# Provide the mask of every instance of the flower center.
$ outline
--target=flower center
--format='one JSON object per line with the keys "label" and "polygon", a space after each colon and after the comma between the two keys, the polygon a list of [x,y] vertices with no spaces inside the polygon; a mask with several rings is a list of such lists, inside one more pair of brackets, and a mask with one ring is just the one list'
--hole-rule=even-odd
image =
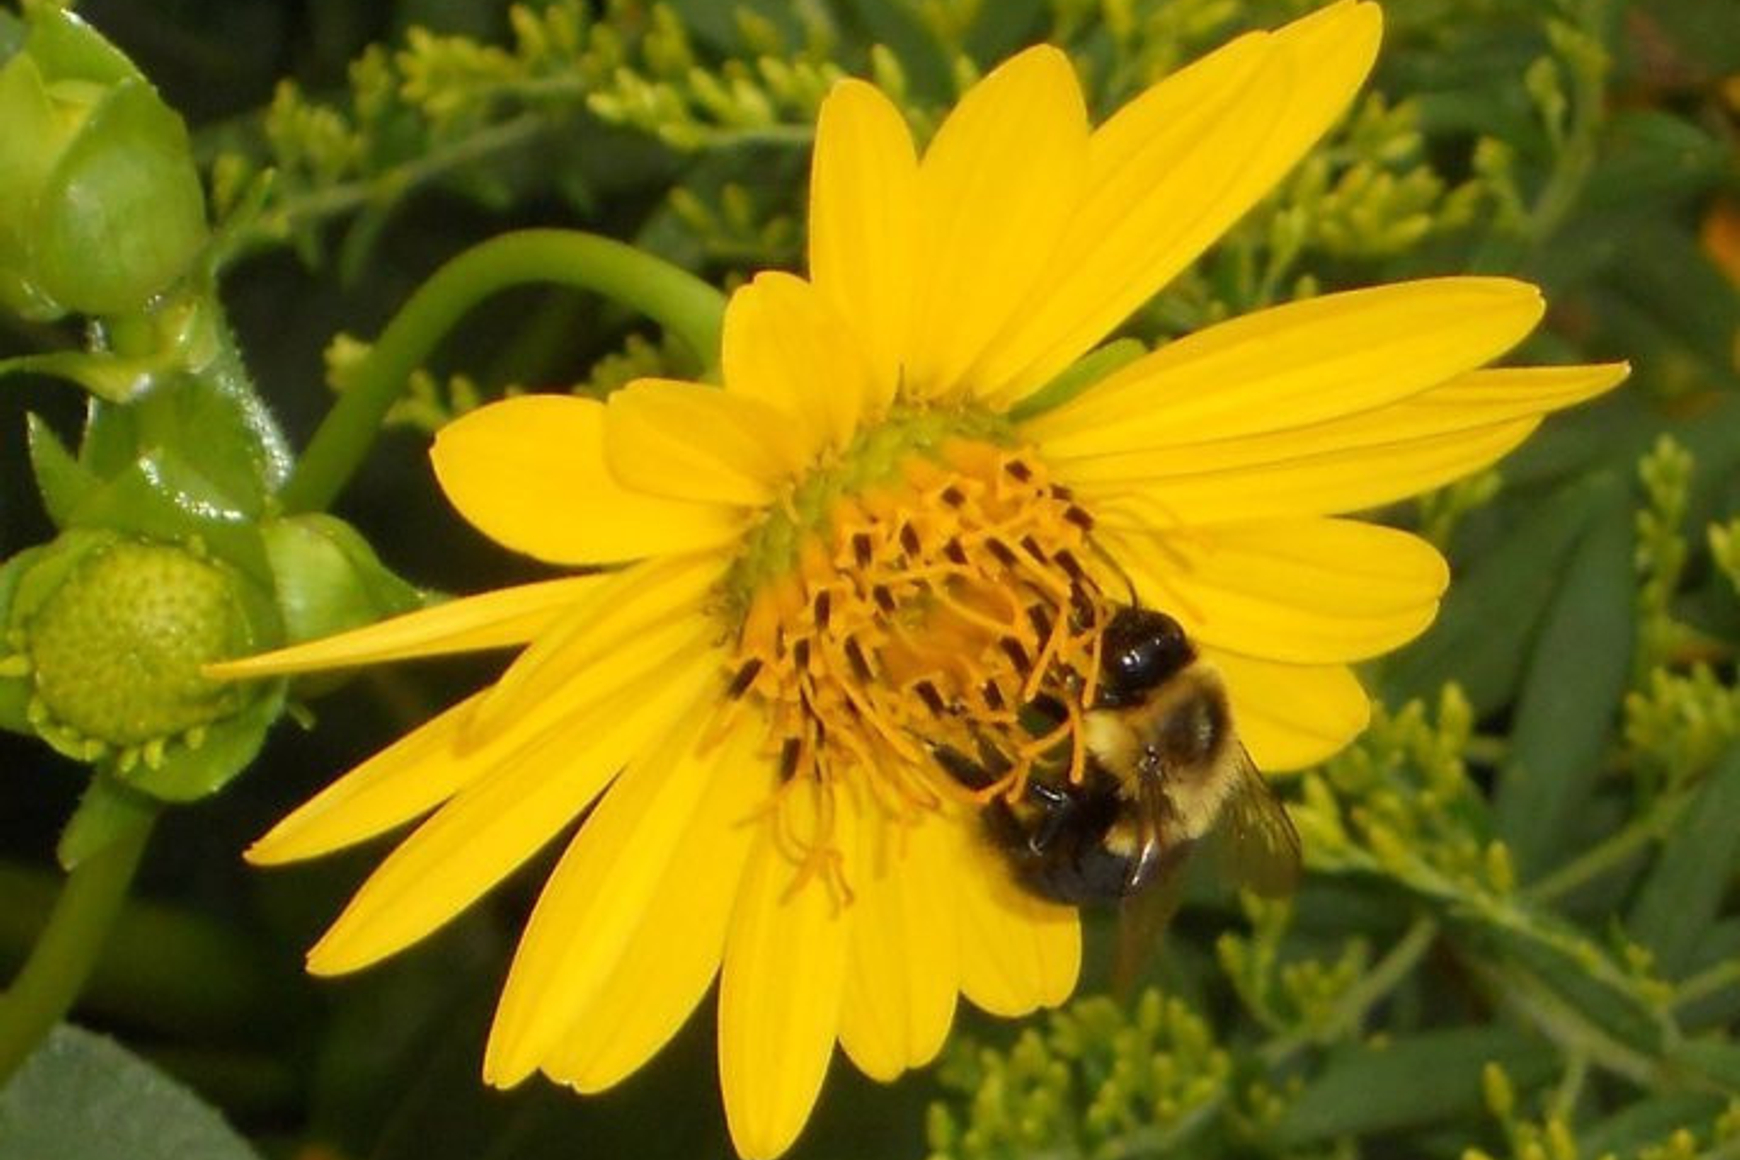
{"label": "flower center", "polygon": [[[821,865],[829,858],[828,807],[838,792],[865,793],[893,820],[911,822],[951,800],[984,802],[997,793],[1017,794],[1040,762],[1081,775],[1080,713],[1093,696],[1101,625],[1109,612],[1092,568],[1091,518],[1031,453],[980,434],[946,434],[890,460],[893,470],[869,474],[849,465],[834,471],[852,484],[816,486],[827,502],[811,514],[787,510],[752,550],[785,543],[783,567],[745,555],[733,577],[743,598],[729,692],[738,704],[759,707],[784,785],[820,787],[823,808],[779,812],[813,818],[807,834],[786,834],[802,860]],[[985,774],[976,786],[944,771],[936,754],[946,746]]]}

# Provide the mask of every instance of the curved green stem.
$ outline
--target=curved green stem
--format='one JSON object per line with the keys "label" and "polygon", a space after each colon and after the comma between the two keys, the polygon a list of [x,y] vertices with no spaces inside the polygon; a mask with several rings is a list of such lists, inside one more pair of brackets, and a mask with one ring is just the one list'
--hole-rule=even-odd
{"label": "curved green stem", "polygon": [[118,837],[111,845],[80,863],[66,878],[49,920],[10,989],[0,999],[0,1083],[4,1083],[69,1010],[95,965],[124,900],[147,843],[152,826],[143,824]]}
{"label": "curved green stem", "polygon": [[447,262],[423,284],[387,326],[369,354],[347,377],[347,386],[316,433],[280,497],[288,511],[312,511],[327,508],[365,456],[385,416],[411,375],[459,318],[478,302],[504,288],[532,282],[550,282],[593,290],[644,313],[689,344],[706,364],[716,361],[724,304],[721,292],[679,268],[625,244],[576,231],[528,230],[505,234],[479,244]]}

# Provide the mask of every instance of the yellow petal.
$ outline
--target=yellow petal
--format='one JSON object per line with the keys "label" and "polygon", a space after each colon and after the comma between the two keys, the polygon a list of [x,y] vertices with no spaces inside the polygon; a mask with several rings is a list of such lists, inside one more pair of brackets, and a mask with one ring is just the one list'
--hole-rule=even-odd
{"label": "yellow petal", "polygon": [[1068,59],[1057,49],[1043,45],[1025,51],[999,66],[967,93],[939,129],[919,168],[919,260],[923,266],[904,371],[906,391],[923,398],[936,398],[956,390],[969,367],[1016,312],[1048,266],[1078,201],[1084,184],[1088,129],[1081,93]]}
{"label": "yellow petal", "polygon": [[1614,387],[1629,372],[1625,364],[1478,370],[1389,406],[1292,430],[1149,451],[1070,458],[1046,453],[1059,477],[1076,488],[1090,511],[1110,528],[1138,530],[1346,512],[1379,506],[1436,487],[1491,464],[1526,438],[1545,412],[1576,403]]}
{"label": "yellow petal", "polygon": [[729,738],[716,757],[715,774],[705,788],[705,796],[644,907],[644,919],[629,937],[614,968],[541,1065],[550,1077],[586,1093],[605,1089],[635,1071],[674,1035],[706,990],[720,964],[728,921],[751,843],[758,829],[751,816],[766,802],[776,783],[772,763],[754,754],[757,738],[746,729]]}
{"label": "yellow petal", "polygon": [[908,1068],[927,1064],[942,1047],[953,1017],[959,984],[958,912],[952,885],[953,870],[945,827],[956,822],[927,816],[915,824],[894,823],[874,806],[859,821],[858,861],[849,880],[852,890],[850,956],[840,1020],[840,1044],[856,1066],[876,1080],[891,1081]]}
{"label": "yellow petal", "polygon": [[[762,1160],[784,1153],[802,1129],[821,1087],[836,1036],[847,957],[849,924],[844,905],[815,877],[795,889],[797,869],[771,824],[761,824],[746,868],[727,935],[719,995],[718,1046],[722,1095],[732,1141],[743,1160]],[[795,787],[782,800],[787,807],[815,810],[812,786]],[[849,826],[835,826],[834,839],[849,860],[852,834]],[[802,824],[799,833],[812,833],[810,825]]]}
{"label": "yellow petal", "polygon": [[742,514],[720,502],[682,502],[629,489],[608,472],[604,458],[604,405],[593,400],[553,395],[528,395],[489,404],[461,417],[438,432],[430,454],[441,488],[464,517],[486,535],[509,548],[558,564],[608,563],[715,546],[732,540],[744,526]]}
{"label": "yellow petal", "polygon": [[1346,666],[1301,666],[1251,658],[1206,647],[1203,656],[1219,670],[1225,680],[1236,729],[1259,769],[1271,772],[1298,769],[1322,761],[1344,747],[1363,730],[1370,717],[1370,699]]}
{"label": "yellow petal", "polygon": [[1121,109],[1092,135],[1088,161],[1088,191],[1047,274],[990,354],[973,372],[985,382],[1003,385],[1002,400],[1011,401],[1059,373],[1195,259],[1283,177],[1348,106],[1375,59],[1382,23],[1377,4],[1337,3],[1270,34],[1244,37],[1161,82]]}
{"label": "yellow petal", "polygon": [[693,826],[711,780],[756,781],[740,740],[724,762],[718,745],[702,742],[711,716],[699,712],[629,764],[579,830],[544,887],[523,934],[498,1005],[485,1054],[484,1071],[488,1083],[506,1087],[522,1081],[554,1049],[582,1011],[595,1008],[596,1001],[640,928],[648,923],[668,923],[671,917],[648,908],[672,867],[681,861],[694,873],[693,855],[680,841]]}
{"label": "yellow petal", "polygon": [[819,448],[807,444],[803,431],[777,409],[750,396],[694,383],[642,378],[611,394],[606,409],[606,458],[611,472],[631,489],[671,499],[758,507],[773,499],[779,484],[801,472]]}
{"label": "yellow petal", "polygon": [[1394,529],[1347,520],[1302,519],[1154,534],[1101,532],[1106,548],[1133,580],[1144,604],[1172,613],[1196,642],[1265,658],[1301,664],[1343,663],[1384,653],[1415,637],[1432,621],[1449,577],[1444,559],[1428,542]]}
{"label": "yellow petal", "polygon": [[917,197],[917,163],[911,136],[899,111],[879,90],[859,80],[846,80],[836,84],[822,103],[818,119],[810,188],[809,265],[812,279],[821,295],[852,328],[870,364],[881,404],[893,396],[909,330],[915,272],[915,232]]}
{"label": "yellow petal", "polygon": [[1190,334],[1116,371],[1077,398],[1027,424],[1026,432],[1058,457],[1132,453],[1153,454],[1182,444],[1234,439],[1317,424],[1400,401],[1490,361],[1517,343],[1538,323],[1543,307],[1539,292],[1529,284],[1508,279],[1465,277],[1408,282],[1330,295],[1260,311]]}
{"label": "yellow petal", "polygon": [[554,696],[582,697],[586,690],[607,690],[661,662],[675,640],[705,629],[705,606],[713,586],[728,564],[722,556],[699,555],[667,557],[644,561],[609,576],[606,583],[596,586],[526,649],[491,688],[465,728],[464,743],[479,744]]}
{"label": "yellow petal", "polygon": [[245,857],[255,864],[270,865],[312,857],[362,841],[412,819],[444,801],[487,770],[485,762],[460,756],[454,746],[466,718],[483,696],[478,693],[438,715],[343,776],[284,819],[246,851]]}
{"label": "yellow petal", "polygon": [[831,306],[808,283],[785,272],[762,273],[731,296],[725,316],[722,359],[726,389],[768,403],[803,427],[803,442],[813,451],[844,448],[854,436],[859,420],[866,410],[879,410],[892,398],[893,378],[887,379],[887,392],[880,391],[860,353],[857,341]]}
{"label": "yellow petal", "polygon": [[1185,523],[1202,525],[1339,513],[1369,509],[1438,487],[1490,465],[1524,441],[1540,422],[1537,417],[1443,435],[1353,446],[1337,451],[1294,453],[1276,447],[1273,460],[1165,478],[1117,482],[1074,479],[1075,464],[1057,474],[1075,486],[1090,510],[1110,528],[1133,529],[1164,527]]}
{"label": "yellow petal", "polygon": [[214,679],[232,679],[337,668],[385,661],[518,645],[534,638],[570,608],[604,583],[606,575],[596,574],[528,584],[452,600],[357,629],[256,656],[207,666],[205,674]]}
{"label": "yellow petal", "polygon": [[988,1013],[1011,1017],[1063,1002],[1074,988],[1080,968],[1080,932],[1076,909],[1043,900],[1018,885],[1003,855],[984,838],[981,820],[971,814],[956,815],[953,855],[961,915],[961,989],[968,999]]}
{"label": "yellow petal", "polygon": [[559,718],[449,800],[375,870],[308,957],[308,969],[315,974],[335,974],[363,967],[414,942],[446,922],[528,858],[580,813],[626,762],[683,718],[703,688],[713,691],[721,661],[707,650],[707,640],[697,639],[656,672],[620,689],[615,695],[580,703],[558,700],[546,710]]}

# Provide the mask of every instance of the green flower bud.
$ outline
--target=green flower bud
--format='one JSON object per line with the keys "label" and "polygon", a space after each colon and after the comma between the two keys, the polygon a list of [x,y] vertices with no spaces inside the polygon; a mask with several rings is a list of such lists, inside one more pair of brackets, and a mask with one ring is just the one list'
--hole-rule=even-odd
{"label": "green flower bud", "polygon": [[196,546],[130,537],[107,531],[74,530],[9,562],[0,579],[10,655],[0,660],[0,682],[25,703],[23,726],[65,754],[95,764],[136,789],[164,799],[203,797],[245,766],[281,704],[281,686],[221,683],[203,677],[202,665],[248,653],[279,637],[269,595],[232,567]]}
{"label": "green flower bud", "polygon": [[51,319],[70,311],[96,315],[136,313],[188,272],[208,240],[203,195],[183,123],[122,54],[71,13],[44,3],[28,8],[29,31],[21,48],[0,69],[0,234],[0,305],[30,318]]}
{"label": "green flower bud", "polygon": [[281,518],[261,525],[287,640],[295,642],[334,634],[420,607],[422,600],[416,589],[387,569],[361,534],[337,517],[316,513]]}
{"label": "green flower bud", "polygon": [[52,743],[87,751],[90,740],[117,749],[140,746],[203,726],[234,711],[241,701],[237,688],[204,679],[201,665],[249,650],[254,637],[227,568],[174,545],[117,539],[83,549],[21,627],[35,687],[39,731]]}

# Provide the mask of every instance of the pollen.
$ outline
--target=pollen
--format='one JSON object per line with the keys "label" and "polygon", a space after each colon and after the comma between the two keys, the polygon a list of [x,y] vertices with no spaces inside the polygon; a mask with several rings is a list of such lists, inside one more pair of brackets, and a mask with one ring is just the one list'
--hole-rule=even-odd
{"label": "pollen", "polygon": [[[1030,452],[957,436],[905,459],[891,478],[835,496],[826,517],[797,537],[790,567],[761,583],[743,613],[727,685],[735,703],[756,710],[766,722],[766,750],[777,762],[783,787],[817,784],[826,798],[841,792],[867,796],[892,820],[912,821],[952,800],[985,801],[998,794],[1017,795],[1041,763],[1082,775],[1080,715],[1093,696],[1101,625],[1108,612],[1093,565],[1092,519]],[[790,833],[781,809],[782,828],[798,859],[823,864],[829,859],[828,808],[802,811],[815,833]],[[985,769],[984,784],[966,788],[944,772],[935,755],[945,745]]]}

